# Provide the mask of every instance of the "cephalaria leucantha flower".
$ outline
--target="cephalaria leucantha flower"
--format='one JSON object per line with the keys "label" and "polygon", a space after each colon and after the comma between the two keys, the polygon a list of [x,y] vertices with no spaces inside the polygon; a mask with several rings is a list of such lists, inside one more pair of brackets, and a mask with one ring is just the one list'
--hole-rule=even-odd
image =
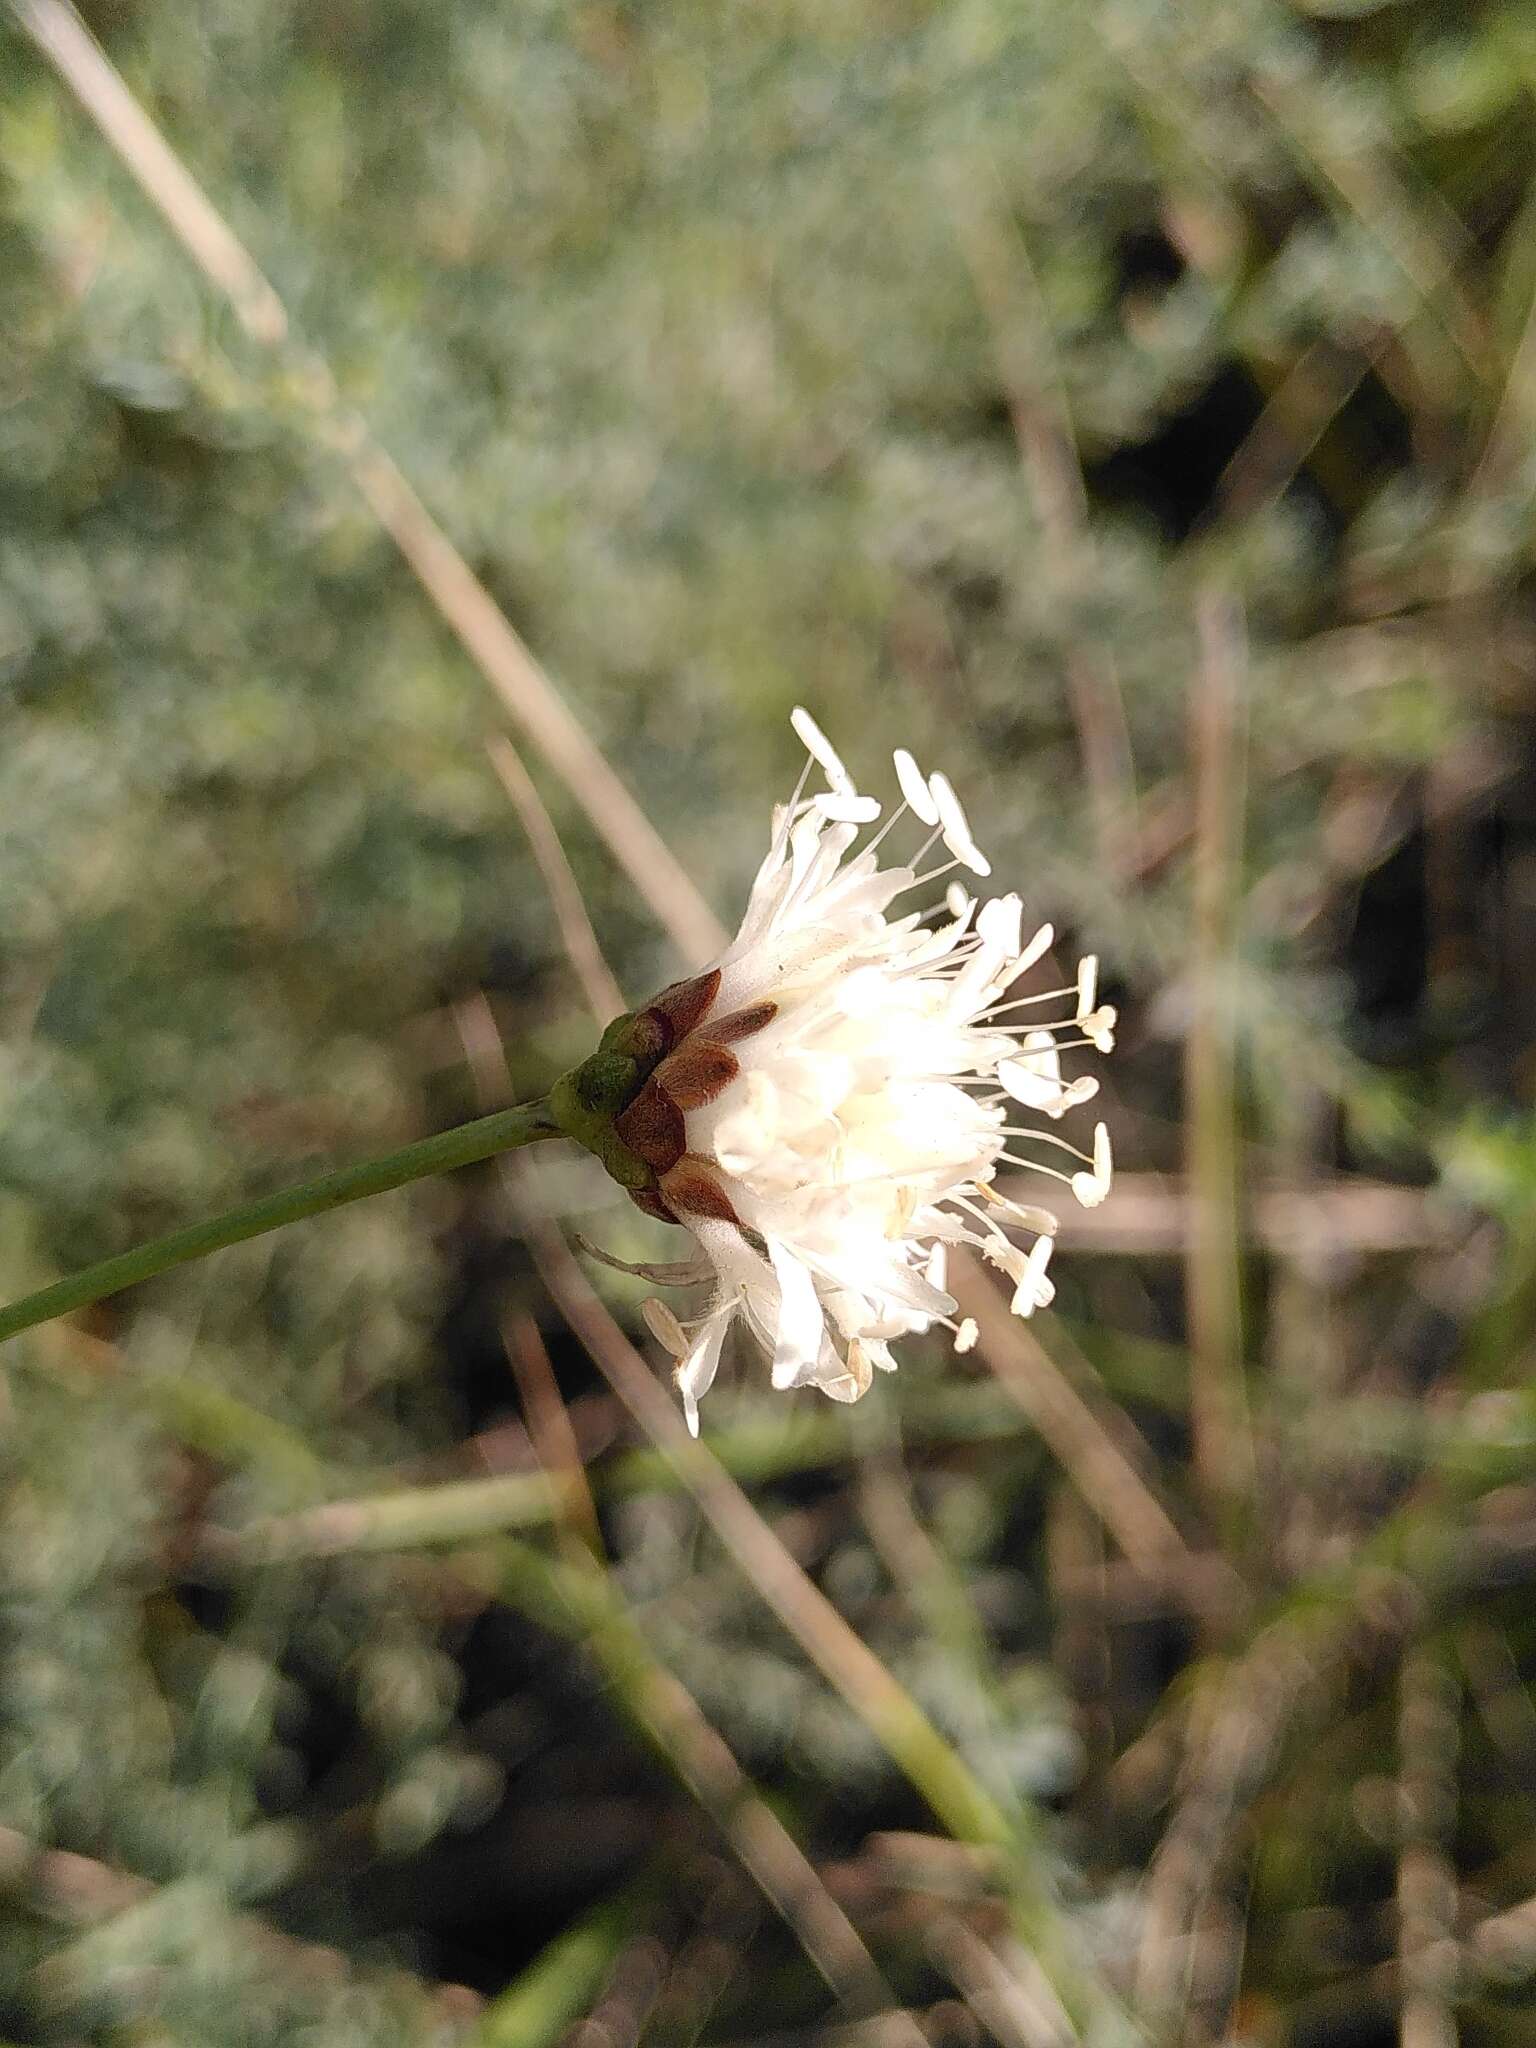
{"label": "cephalaria leucantha flower", "polygon": [[[688,1228],[700,1255],[687,1266],[637,1269],[667,1281],[710,1281],[704,1313],[685,1321],[659,1301],[647,1304],[647,1324],[670,1354],[691,1430],[732,1326],[740,1322],[769,1358],[775,1388],[814,1386],[840,1402],[859,1399],[877,1370],[893,1369],[892,1342],[942,1325],[963,1353],[978,1336],[944,1285],[949,1247],[971,1246],[1013,1282],[1012,1311],[1026,1317],[1053,1299],[1047,1271],[1057,1218],[994,1192],[1000,1168],[1025,1168],[1056,1179],[1089,1208],[1108,1193],[1112,1167],[1108,1130],[1099,1122],[1087,1152],[1027,1116],[1054,1123],[1095,1096],[1097,1080],[1063,1075],[1063,1053],[1112,1049],[1115,1011],[1097,1001],[1097,960],[1085,958],[1073,987],[1016,995],[1013,987],[1053,944],[1049,925],[1025,937],[1018,895],[978,900],[958,878],[990,873],[950,782],[896,753],[901,807],[860,846],[879,816],[812,719],[797,709],[793,726],[811,758],[790,801],[775,811],[770,841],[736,937],[713,966],[609,1029],[598,1055],[567,1080],[565,1126],[593,1148],[647,1212]],[[881,865],[890,833],[905,822],[920,841],[905,864]],[[814,769],[827,788],[805,794]]]}

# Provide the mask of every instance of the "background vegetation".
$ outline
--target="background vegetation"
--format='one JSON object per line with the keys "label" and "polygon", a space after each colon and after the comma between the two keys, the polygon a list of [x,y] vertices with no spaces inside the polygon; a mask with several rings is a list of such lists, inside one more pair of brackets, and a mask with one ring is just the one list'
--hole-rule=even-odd
{"label": "background vegetation", "polygon": [[[1536,17],[1524,0],[1142,0],[775,3],[98,0],[89,23],[288,309],[277,346],[200,275],[37,42],[57,8],[0,18],[0,1280],[6,1296],[246,1195],[541,1089],[593,1031],[538,861],[484,743],[508,718],[359,491],[357,419],[388,449],[727,923],[794,765],[786,711],[805,700],[871,780],[896,742],[962,785],[999,874],[1114,974],[1117,1196],[1064,1235],[1057,1314],[955,1360],[920,1347],[854,1412],[770,1396],[750,1368],[710,1398],[710,1459],[679,1460],[614,1325],[645,1346],[634,1287],[563,1264],[550,1217],[638,1258],[672,1248],[571,1159],[419,1186],[231,1252],[7,1347],[0,1446],[0,2032],[16,2044],[885,2043],[935,2042],[1529,2043],[1536,1981],[1536,1329],[1536,641],[1531,558],[1536,471]],[[571,780],[526,755],[622,987],[641,998],[680,962]]]}

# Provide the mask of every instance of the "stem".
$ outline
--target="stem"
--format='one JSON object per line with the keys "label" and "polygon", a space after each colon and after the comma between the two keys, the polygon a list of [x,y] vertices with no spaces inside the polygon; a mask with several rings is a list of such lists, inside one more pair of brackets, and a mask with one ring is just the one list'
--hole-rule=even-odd
{"label": "stem", "polygon": [[1201,596],[1198,620],[1202,659],[1194,683],[1191,724],[1195,801],[1191,979],[1195,997],[1185,1046],[1186,1158],[1191,1222],[1186,1267],[1191,1419],[1196,1477],[1231,1553],[1248,1527],[1254,1487],[1254,1452],[1243,1356],[1240,1242],[1238,1228],[1240,1141],[1235,1072],[1234,963],[1241,878],[1245,756],[1245,646],[1241,613],[1214,587]]}
{"label": "stem", "polygon": [[386,1155],[260,1198],[223,1214],[192,1225],[95,1264],[0,1310],[0,1343],[22,1331],[98,1301],[171,1268],[292,1223],[411,1182],[483,1160],[507,1150],[561,1134],[542,1101],[494,1114],[415,1142]]}

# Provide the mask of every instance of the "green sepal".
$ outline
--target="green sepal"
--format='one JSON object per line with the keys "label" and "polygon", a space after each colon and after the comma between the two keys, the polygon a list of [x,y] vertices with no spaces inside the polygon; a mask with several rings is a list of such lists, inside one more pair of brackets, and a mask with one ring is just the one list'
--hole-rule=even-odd
{"label": "green sepal", "polygon": [[598,1051],[554,1084],[549,1097],[549,1113],[563,1132],[598,1158],[613,1179],[628,1190],[647,1190],[657,1185],[654,1171],[617,1138],[612,1120],[630,1103],[645,1077],[647,1065],[630,1052],[608,1048],[620,1027],[644,1021],[630,1016],[610,1026]]}

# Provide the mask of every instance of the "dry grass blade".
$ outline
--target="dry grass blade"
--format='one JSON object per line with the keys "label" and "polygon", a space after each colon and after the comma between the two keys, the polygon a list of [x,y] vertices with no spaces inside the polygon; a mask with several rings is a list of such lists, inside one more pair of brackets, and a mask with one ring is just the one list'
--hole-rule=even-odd
{"label": "dry grass blade", "polygon": [[669,1397],[591,1287],[560,1235],[527,1197],[527,1178],[508,1171],[504,1176],[518,1206],[520,1224],[547,1290],[619,1398],[686,1486],[733,1560],[822,1674],[859,1716],[954,1837],[1000,1850],[1022,1937],[1030,1942],[1057,1995],[1079,2024],[1103,2026],[1107,2038],[1120,2033],[1118,2008],[1085,1961],[1075,1932],[1060,1910],[1023,1812],[1002,1809],[903,1687],[801,1568],[739,1487],[703,1444],[692,1439]]}
{"label": "dry grass blade", "polygon": [[698,964],[719,948],[726,936],[701,894],[470,567],[361,419],[346,410],[328,367],[294,341],[285,308],[258,266],[146,113],[67,0],[15,0],[14,11],[23,30],[51,63],[206,279],[227,299],[248,336],[288,359],[326,437],[422,588],[521,730],[566,782],[594,826],[688,962]]}
{"label": "dry grass blade", "polygon": [[[1399,1187],[1358,1175],[1305,1185],[1249,1177],[1245,1187],[1246,1206],[1237,1223],[1244,1239],[1274,1255],[1347,1268],[1366,1256],[1443,1248],[1454,1240],[1457,1227],[1453,1214],[1422,1189]],[[1116,1171],[1113,1200],[1100,1209],[1065,1213],[1057,1239],[1063,1252],[1147,1256],[1187,1256],[1192,1239],[1192,1213],[1187,1189],[1181,1176]],[[1000,1191],[1013,1192],[1006,1181]]]}
{"label": "dry grass blade", "polygon": [[[1004,222],[1005,196],[999,191],[978,205],[972,192],[956,187],[953,209],[960,246],[993,338],[993,352],[1052,575],[1069,583],[1091,557],[1086,497],[1062,381],[1051,355],[1049,326],[1039,302],[1039,290],[1020,234]],[[1107,649],[1078,640],[1065,655],[1069,700],[1102,859],[1113,872],[1125,866],[1136,803],[1129,729],[1118,678]]]}
{"label": "dry grass blade", "polygon": [[1154,1858],[1146,1884],[1135,1977],[1136,2007],[1163,2041],[1186,2043],[1189,2006],[1197,1990],[1198,1936],[1231,1853],[1233,1837],[1248,1799],[1263,1784],[1283,1735],[1315,1668],[1286,1631],[1278,1629],[1229,1670],[1195,1717],[1173,1816]]}
{"label": "dry grass blade", "polygon": [[505,1314],[501,1326],[503,1345],[517,1384],[530,1441],[556,1504],[557,1524],[584,1553],[600,1560],[603,1554],[601,1528],[577,1440],[536,1322],[526,1310]]}
{"label": "dry grass blade", "polygon": [[1000,1382],[1016,1400],[1081,1495],[1132,1562],[1156,1572],[1168,1559],[1187,1557],[1185,1542],[1173,1519],[1122,1444],[1125,1437],[1139,1443],[1133,1424],[1116,1410],[1114,1425],[1108,1424],[1053,1361],[1033,1331],[1011,1314],[972,1260],[954,1260],[951,1283],[964,1313],[976,1320],[980,1333],[980,1352]]}
{"label": "dry grass blade", "polygon": [[1458,1693],[1448,1662],[1427,1644],[1409,1648],[1401,1667],[1398,1716],[1400,1845],[1397,1870],[1398,1956],[1401,1991],[1400,2048],[1454,2048],[1459,2036],[1452,2008],[1459,1960],[1455,1937],[1458,1900],[1455,1870],[1446,1849],[1455,1827],[1455,1779],[1460,1730]]}
{"label": "dry grass blade", "polygon": [[1471,383],[1481,387],[1495,382],[1486,322],[1457,279],[1456,264],[1465,254],[1466,230],[1446,205],[1432,201],[1426,192],[1411,193],[1398,164],[1380,150],[1353,151],[1328,132],[1325,121],[1314,119],[1303,90],[1274,76],[1255,75],[1250,82],[1252,93],[1286,139],[1298,164],[1326,198],[1336,196],[1414,287],[1451,342]]}
{"label": "dry grass blade", "polygon": [[654,1655],[603,1566],[583,1549],[561,1571],[517,1545],[508,1579],[514,1598],[519,1580],[538,1580],[536,1606],[543,1610],[555,1572],[567,1631],[580,1638],[630,1714],[716,1826],[748,1874],[794,1934],[823,1979],[852,2015],[881,2014],[891,2048],[921,2048],[922,2035],[892,1992],[857,1931],[791,1834],[770,1808],[687,1689]]}
{"label": "dry grass blade", "polygon": [[854,2012],[881,2012],[889,2048],[924,2048],[924,2038],[915,2021],[901,2008],[851,1921],[832,1897],[804,1851],[759,1794],[724,1741],[681,1683],[652,1659],[644,1671],[644,1694],[656,1739],[702,1807],[711,1814],[742,1865],[799,1940],[808,1957],[840,2000]]}
{"label": "dry grass blade", "polygon": [[937,1922],[928,1940],[931,1951],[951,1977],[970,2008],[1002,2048],[1072,2048],[1077,2037],[1052,1990],[1030,1958],[1016,1951],[1011,1968],[1001,1955],[959,1918],[946,1915]]}
{"label": "dry grass blade", "polygon": [[1191,1404],[1195,1468],[1204,1492],[1229,1529],[1241,1521],[1252,1491],[1255,1467],[1242,1356],[1237,1209],[1237,1139],[1232,971],[1242,811],[1244,753],[1241,684],[1246,654],[1241,621],[1227,598],[1208,590],[1199,605],[1200,658],[1193,684],[1191,727],[1196,809],[1191,1010],[1185,1049],[1187,1164],[1191,1225],[1187,1269]]}
{"label": "dry grass blade", "polygon": [[1014,1832],[1007,1818],[938,1735],[906,1691],[818,1589],[706,1446],[694,1440],[651,1370],[592,1289],[557,1230],[541,1218],[526,1193],[526,1177],[518,1177],[520,1222],[546,1286],[570,1325],[631,1415],[678,1473],[733,1558],[821,1672],[885,1742],[945,1822],[963,1839],[1009,1844]]}
{"label": "dry grass blade", "polygon": [[553,823],[526,768],[510,743],[498,735],[486,743],[491,763],[514,805],[547,889],[564,949],[598,1026],[624,1013],[628,1006],[602,952],[578,884]]}
{"label": "dry grass blade", "polygon": [[[0,1878],[9,1892],[18,1893],[37,1916],[81,1929],[117,1919],[154,1897],[157,1887],[151,1880],[74,1852],[36,1845],[14,1829],[0,1828]],[[253,1914],[238,1915],[240,1933],[257,1953],[277,1955],[303,1977],[323,1985],[345,1982],[354,1972],[353,1960],[337,1949],[284,1934]],[[484,2003],[480,1995],[465,1985],[419,1981],[416,1988],[437,2026],[456,2039],[474,2022]]]}
{"label": "dry grass blade", "polygon": [[1302,353],[1267,397],[1259,417],[1225,465],[1213,492],[1218,527],[1236,528],[1279,500],[1395,336],[1385,338],[1360,355],[1345,356],[1332,344],[1320,341]]}

